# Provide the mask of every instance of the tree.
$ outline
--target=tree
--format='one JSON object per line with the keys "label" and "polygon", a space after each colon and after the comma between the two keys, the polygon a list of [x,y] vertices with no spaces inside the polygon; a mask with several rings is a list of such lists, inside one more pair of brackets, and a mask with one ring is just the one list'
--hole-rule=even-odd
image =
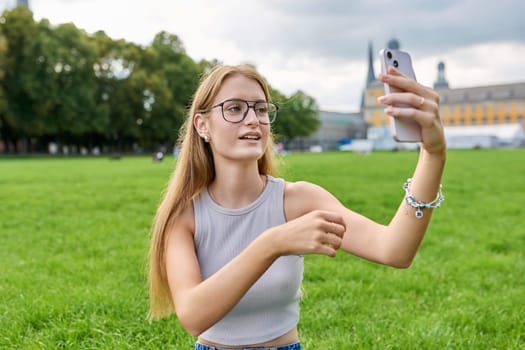
{"label": "tree", "polygon": [[29,47],[29,52],[34,61],[35,73],[27,83],[26,86],[33,102],[33,114],[41,126],[37,136],[43,136],[47,142],[52,141],[62,144],[83,144],[93,130],[94,124],[98,119],[95,110],[96,81],[93,72],[93,65],[96,59],[96,52],[86,33],[77,29],[73,24],[69,23],[60,25],[55,28],[51,27],[47,20],[42,20],[37,27],[37,34]]}
{"label": "tree", "polygon": [[215,59],[209,60],[201,59],[198,64],[202,73],[202,74],[206,74],[210,72],[212,69],[218,65],[222,64],[219,60]]}
{"label": "tree", "polygon": [[0,83],[7,103],[2,116],[2,133],[5,145],[11,143],[15,152],[18,138],[26,139],[26,150],[30,151],[34,147],[33,140],[40,140],[40,150],[50,141],[60,141],[68,144],[80,142],[89,131],[95,104],[95,82],[92,68],[96,53],[88,40],[87,35],[72,24],[64,24],[55,28],[45,19],[35,24],[31,12],[24,7],[18,7],[10,11],[5,11],[2,23],[2,33],[6,43],[5,55],[3,56],[2,69],[6,72]]}
{"label": "tree", "polygon": [[[50,141],[65,145],[112,147],[114,151],[124,151],[132,149],[155,148],[176,142],[178,131],[186,117],[192,97],[202,74],[209,71],[220,62],[216,60],[202,60],[197,63],[187,55],[182,41],[175,35],[162,31],[156,35],[150,46],[144,47],[121,40],[112,40],[102,30],[90,36],[70,23],[52,26],[46,18],[35,24],[32,13],[25,7],[18,7],[4,13],[0,18],[0,135],[7,151],[16,151],[20,140],[26,140],[26,150],[31,151],[35,146],[42,151]],[[313,99],[300,91],[289,97],[272,88],[272,96],[282,106],[274,129],[275,133],[286,140],[310,134],[319,125],[317,105]]]}
{"label": "tree", "polygon": [[176,118],[173,117],[173,99],[171,93],[163,82],[163,77],[158,74],[150,74],[144,70],[141,70],[133,77],[139,81],[142,88],[142,105],[141,116],[138,115],[137,124],[140,130],[139,135],[139,143],[147,148],[152,149],[164,144],[169,140],[173,140],[176,135],[176,130],[174,124]]}
{"label": "tree", "polygon": [[310,135],[318,129],[320,124],[319,113],[319,109],[315,99],[307,95],[302,91],[298,91],[289,97],[286,96],[272,88],[271,93],[273,98],[280,106],[277,119],[273,126],[273,130],[278,140],[281,139],[286,142],[290,142],[297,137],[305,137]]}
{"label": "tree", "polygon": [[31,12],[25,7],[17,7],[12,10],[3,12],[0,22],[0,30],[2,38],[2,52],[0,69],[2,73],[0,83],[1,95],[4,100],[3,107],[0,111],[0,124],[2,136],[6,150],[18,151],[18,139],[22,137],[30,141],[30,133],[36,124],[32,112],[32,101],[26,85],[31,79],[33,67],[30,56],[27,51],[28,47],[36,32],[36,26]]}
{"label": "tree", "polygon": [[[10,134],[9,131],[5,116],[7,111],[7,100],[5,95],[4,86],[1,82],[4,78],[5,74],[5,62],[7,47],[7,43],[0,30],[0,141],[5,145],[4,152],[8,152],[11,141],[9,137]],[[5,17],[0,17],[3,18],[5,21]]]}
{"label": "tree", "polygon": [[162,31],[156,35],[152,43],[151,48],[154,52],[156,72],[163,78],[163,82],[171,94],[173,109],[169,111],[170,113],[163,116],[157,114],[157,122],[162,124],[164,128],[169,134],[159,134],[159,143],[172,143],[176,140],[178,132],[186,117],[193,94],[198,85],[200,76],[203,68],[187,55],[182,42],[176,35]]}
{"label": "tree", "polygon": [[100,30],[92,36],[92,41],[96,48],[97,58],[93,65],[93,69],[97,84],[96,101],[96,112],[99,116],[99,122],[94,128],[96,139],[103,139],[106,145],[110,146],[114,152],[119,152],[129,148],[139,137],[139,127],[137,123],[140,119],[144,108],[142,104],[144,86],[139,86],[142,80],[137,70],[143,55],[144,50],[140,46],[121,40],[113,40]]}

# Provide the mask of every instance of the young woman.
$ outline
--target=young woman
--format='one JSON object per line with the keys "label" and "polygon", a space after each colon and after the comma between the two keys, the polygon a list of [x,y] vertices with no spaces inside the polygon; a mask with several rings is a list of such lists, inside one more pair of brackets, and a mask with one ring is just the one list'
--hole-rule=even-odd
{"label": "young woman", "polygon": [[411,117],[421,125],[423,139],[418,163],[411,180],[405,184],[406,195],[390,223],[386,226],[375,222],[345,207],[331,194],[319,186],[306,182],[288,182],[275,177],[272,156],[274,151],[270,125],[275,119],[278,107],[271,102],[267,85],[258,72],[249,66],[218,66],[205,77],[195,94],[192,106],[181,134],[180,153],[174,173],[156,215],[150,258],[150,317],[155,318],[165,316],[174,311],[183,327],[198,339],[195,349],[267,348],[284,350],[301,349],[297,329],[304,254],[319,254],[334,257],[338,249],[375,262],[404,269],[411,264],[429,223],[432,210],[441,202],[440,181],[445,162],[446,150],[443,130],[438,113],[439,101],[437,93],[392,69],[380,79],[407,92],[382,96],[379,101],[387,106],[399,103],[409,104],[409,108],[386,108],[386,113],[392,117]]}

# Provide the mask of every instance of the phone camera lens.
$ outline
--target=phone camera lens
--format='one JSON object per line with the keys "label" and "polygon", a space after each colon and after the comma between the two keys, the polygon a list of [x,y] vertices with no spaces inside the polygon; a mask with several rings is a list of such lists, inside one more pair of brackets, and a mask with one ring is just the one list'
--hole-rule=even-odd
{"label": "phone camera lens", "polygon": [[398,66],[399,65],[397,60],[395,60],[394,59],[393,64],[396,69]]}
{"label": "phone camera lens", "polygon": [[389,51],[387,51],[387,57],[388,59],[392,59],[392,53]]}

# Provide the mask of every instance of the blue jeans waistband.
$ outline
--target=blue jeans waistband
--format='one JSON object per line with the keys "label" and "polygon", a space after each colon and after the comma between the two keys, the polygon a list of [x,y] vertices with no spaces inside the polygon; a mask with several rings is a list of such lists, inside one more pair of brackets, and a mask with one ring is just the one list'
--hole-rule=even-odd
{"label": "blue jeans waistband", "polygon": [[231,348],[215,347],[202,344],[197,342],[195,345],[195,350],[300,350],[302,349],[300,343],[301,342],[291,343],[293,344],[284,345],[273,347],[255,347],[235,348]]}

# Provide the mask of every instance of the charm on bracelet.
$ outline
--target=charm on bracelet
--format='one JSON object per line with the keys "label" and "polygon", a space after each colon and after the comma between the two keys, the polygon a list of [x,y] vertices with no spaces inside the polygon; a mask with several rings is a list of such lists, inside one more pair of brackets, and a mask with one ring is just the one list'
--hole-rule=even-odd
{"label": "charm on bracelet", "polygon": [[406,196],[405,198],[408,205],[415,209],[416,209],[415,214],[416,218],[420,219],[424,216],[423,209],[439,208],[441,207],[441,203],[445,198],[442,192],[442,185],[440,184],[439,188],[438,193],[435,199],[429,202],[423,202],[419,201],[414,197],[410,191],[410,186],[412,182],[412,178],[408,178],[406,182],[403,185],[403,189],[405,190]]}

